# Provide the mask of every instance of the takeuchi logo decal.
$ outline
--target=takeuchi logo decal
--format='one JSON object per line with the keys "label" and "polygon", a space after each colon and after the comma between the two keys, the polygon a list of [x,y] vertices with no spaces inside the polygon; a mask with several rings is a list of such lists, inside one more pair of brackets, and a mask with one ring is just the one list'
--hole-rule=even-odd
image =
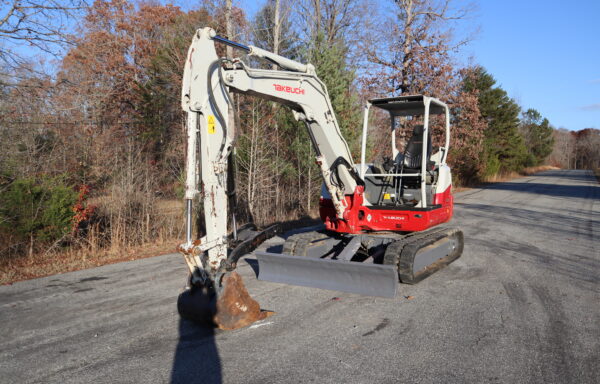
{"label": "takeuchi logo decal", "polygon": [[278,84],[273,84],[273,87],[274,85],[276,91],[303,95],[305,94],[305,90],[300,88],[295,88]]}

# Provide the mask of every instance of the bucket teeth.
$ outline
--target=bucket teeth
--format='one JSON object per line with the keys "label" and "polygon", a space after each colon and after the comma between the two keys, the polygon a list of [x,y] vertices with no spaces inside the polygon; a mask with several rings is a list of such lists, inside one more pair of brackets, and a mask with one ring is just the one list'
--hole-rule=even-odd
{"label": "bucket teeth", "polygon": [[243,283],[241,276],[236,272],[229,272],[223,276],[218,294],[210,287],[204,287],[194,286],[180,294],[178,301],[178,310],[182,318],[206,325],[213,326],[225,330],[232,330],[244,327],[269,316],[274,313],[261,310],[259,304],[249,294]]}

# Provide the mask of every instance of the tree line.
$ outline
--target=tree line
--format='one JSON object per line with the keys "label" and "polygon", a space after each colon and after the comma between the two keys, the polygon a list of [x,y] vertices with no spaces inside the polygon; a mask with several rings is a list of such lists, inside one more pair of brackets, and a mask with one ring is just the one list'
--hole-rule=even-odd
{"label": "tree line", "polygon": [[[250,43],[298,61],[312,63],[327,87],[336,116],[355,160],[359,159],[362,104],[369,98],[424,93],[448,103],[452,110],[452,132],[449,158],[456,184],[469,185],[498,173],[514,171],[548,162],[564,167],[598,167],[597,130],[575,133],[555,129],[536,109],[523,109],[497,84],[495,78],[480,65],[461,66],[459,52],[473,37],[456,37],[456,26],[468,23],[469,8],[461,8],[449,0],[400,0],[375,3],[369,0],[267,0],[252,18],[229,0],[206,0],[201,7],[185,11],[175,5],[121,0],[96,0],[90,5],[77,1],[52,1],[53,6],[35,13],[35,7],[20,7],[17,1],[1,17],[0,33],[7,39],[29,39],[53,58],[42,65],[20,57],[20,50],[0,45],[0,256],[34,255],[40,249],[80,246],[122,247],[182,237],[181,206],[173,202],[182,197],[184,172],[185,122],[179,99],[183,64],[195,29],[208,26],[232,40]],[[262,224],[314,214],[321,181],[307,133],[287,108],[266,101],[235,94],[238,182],[239,216]],[[384,116],[375,115],[370,124],[382,127],[369,136],[369,159],[387,155],[389,129]],[[22,27],[27,20],[40,27],[39,34],[23,34]],[[241,56],[253,66],[272,68],[277,66]],[[218,55],[241,55],[228,48],[218,47]],[[51,11],[46,24],[38,17]],[[406,139],[407,128],[397,134]]]}

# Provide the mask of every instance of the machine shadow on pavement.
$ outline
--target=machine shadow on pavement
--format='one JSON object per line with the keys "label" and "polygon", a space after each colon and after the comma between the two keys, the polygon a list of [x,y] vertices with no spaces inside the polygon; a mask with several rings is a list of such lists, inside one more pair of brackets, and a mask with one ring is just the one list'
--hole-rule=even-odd
{"label": "machine shadow on pavement", "polygon": [[179,323],[179,340],[175,352],[171,376],[171,383],[176,384],[180,383],[217,384],[222,383],[222,369],[215,338],[216,329],[210,327],[197,324],[180,318]]}
{"label": "machine shadow on pavement", "polygon": [[[245,258],[244,261],[250,266],[254,273],[256,278],[258,278],[259,274],[259,265],[258,260],[249,258]],[[279,252],[281,252],[280,248],[282,247],[280,246],[279,247],[278,246]]]}

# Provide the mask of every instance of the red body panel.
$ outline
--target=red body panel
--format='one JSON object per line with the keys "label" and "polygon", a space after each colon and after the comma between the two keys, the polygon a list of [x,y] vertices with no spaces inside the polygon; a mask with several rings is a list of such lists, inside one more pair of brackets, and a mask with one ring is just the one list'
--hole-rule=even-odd
{"label": "red body panel", "polygon": [[336,218],[336,213],[331,200],[320,198],[320,215],[325,225],[327,230],[343,233],[357,234],[369,231],[386,231],[407,232],[422,231],[451,219],[453,212],[453,198],[450,185],[443,193],[435,194],[433,201],[433,205],[440,205],[440,207],[429,210],[383,209],[372,209],[367,206],[363,206],[363,186],[358,186],[354,194],[346,196],[347,209],[343,220]]}

